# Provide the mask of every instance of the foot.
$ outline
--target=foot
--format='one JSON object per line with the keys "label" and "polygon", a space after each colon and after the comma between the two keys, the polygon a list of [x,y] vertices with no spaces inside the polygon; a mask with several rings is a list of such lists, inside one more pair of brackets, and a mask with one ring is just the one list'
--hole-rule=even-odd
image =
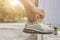
{"label": "foot", "polygon": [[32,24],[28,23],[26,23],[25,27],[23,31],[23,32],[28,33],[39,34],[52,34],[53,33],[53,29],[52,31],[51,29],[46,27],[41,24],[43,23],[39,24],[36,22]]}

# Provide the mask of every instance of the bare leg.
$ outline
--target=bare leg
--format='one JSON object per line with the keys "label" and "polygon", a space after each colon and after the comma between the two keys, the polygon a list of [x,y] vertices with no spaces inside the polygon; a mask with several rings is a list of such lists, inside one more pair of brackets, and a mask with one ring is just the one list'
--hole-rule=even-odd
{"label": "bare leg", "polygon": [[[44,11],[38,8],[32,3],[30,2],[32,1],[26,0],[21,0],[21,1],[23,4],[25,8],[27,13],[26,13],[28,20],[28,22],[32,23],[30,24],[28,23],[26,24],[24,29],[23,32],[30,33],[34,33],[47,34],[51,34],[52,33],[51,29],[50,32],[48,28],[48,31],[46,27],[46,29],[42,27],[42,25],[37,24],[39,23],[35,23],[37,20],[37,14],[39,19],[43,19],[44,17]],[[42,32],[42,30],[43,30],[43,31]]]}
{"label": "bare leg", "polygon": [[28,19],[29,22],[33,23],[37,21],[37,16],[36,18],[37,13],[39,13],[41,17],[41,14],[43,16],[44,15],[41,10],[38,9],[33,3],[28,0],[21,0],[21,1],[23,4],[26,10]]}

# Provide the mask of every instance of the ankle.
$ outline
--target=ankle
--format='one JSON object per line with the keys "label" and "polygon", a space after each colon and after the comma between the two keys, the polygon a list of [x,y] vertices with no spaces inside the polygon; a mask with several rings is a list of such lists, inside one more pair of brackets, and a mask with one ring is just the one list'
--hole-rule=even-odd
{"label": "ankle", "polygon": [[28,21],[27,20],[28,24],[36,24],[38,22],[36,21],[32,22]]}

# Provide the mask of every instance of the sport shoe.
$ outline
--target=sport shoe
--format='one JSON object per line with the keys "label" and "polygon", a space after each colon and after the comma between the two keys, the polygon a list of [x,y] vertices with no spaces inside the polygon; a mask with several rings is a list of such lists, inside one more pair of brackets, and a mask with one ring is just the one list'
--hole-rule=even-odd
{"label": "sport shoe", "polygon": [[43,23],[39,24],[36,22],[32,24],[27,22],[23,31],[23,32],[28,33],[39,34],[52,34],[53,32],[50,28],[46,27],[45,26]]}
{"label": "sport shoe", "polygon": [[44,22],[40,22],[40,25],[44,28],[48,30],[52,30],[52,31],[54,30],[50,27],[48,26],[50,25],[46,25],[42,23]]}

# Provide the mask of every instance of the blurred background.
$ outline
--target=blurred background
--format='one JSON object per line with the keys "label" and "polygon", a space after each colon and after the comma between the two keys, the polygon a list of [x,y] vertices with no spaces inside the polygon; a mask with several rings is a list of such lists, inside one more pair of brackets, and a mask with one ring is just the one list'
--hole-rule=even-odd
{"label": "blurred background", "polygon": [[[27,18],[26,17],[26,12],[24,7],[22,3],[18,0],[0,0],[0,23],[13,23],[20,22],[18,23],[25,22],[26,22]],[[38,0],[30,0],[37,6],[38,6]]]}

